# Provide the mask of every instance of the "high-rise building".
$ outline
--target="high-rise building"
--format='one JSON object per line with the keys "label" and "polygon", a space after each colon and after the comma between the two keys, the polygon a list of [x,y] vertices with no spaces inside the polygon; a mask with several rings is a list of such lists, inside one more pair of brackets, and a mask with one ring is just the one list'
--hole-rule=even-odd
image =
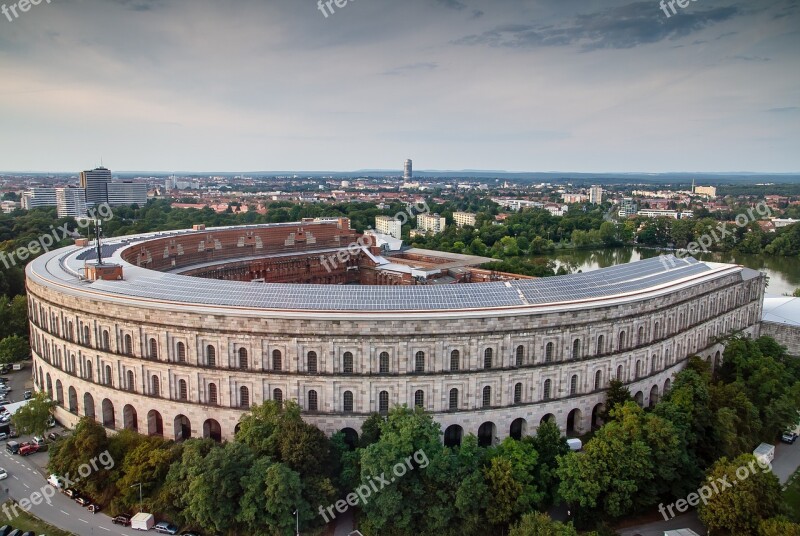
{"label": "high-rise building", "polygon": [[603,196],[603,190],[602,186],[598,185],[592,185],[589,191],[589,202],[593,204],[601,204]]}
{"label": "high-rise building", "polygon": [[422,213],[417,218],[417,229],[423,232],[437,234],[444,231],[446,224],[445,218],[437,214],[428,214]]}
{"label": "high-rise building", "polygon": [[398,219],[387,216],[377,216],[375,219],[376,232],[383,234],[388,235],[396,239],[401,239],[402,227],[402,222]]}
{"label": "high-rise building", "polygon": [[28,210],[40,207],[57,206],[56,192],[56,188],[46,187],[36,187],[23,192],[21,201],[23,209]]}
{"label": "high-rise building", "polygon": [[619,212],[619,216],[625,218],[632,216],[637,214],[637,206],[632,198],[623,198],[620,211]]}
{"label": "high-rise building", "polygon": [[410,159],[406,159],[404,163],[404,171],[403,178],[407,181],[412,179],[413,177],[413,169],[412,160]]}
{"label": "high-rise building", "polygon": [[128,205],[137,204],[143,207],[147,202],[147,196],[148,188],[146,183],[137,183],[130,181],[122,181],[120,182],[110,182],[106,185],[107,189],[107,201],[110,206]]}
{"label": "high-rise building", "polygon": [[453,212],[453,218],[455,222],[458,227],[468,226],[475,227],[476,223],[476,214],[467,212]]}
{"label": "high-rise building", "polygon": [[83,188],[71,187],[56,188],[57,210],[58,217],[73,217],[80,218],[87,216],[86,192]]}
{"label": "high-rise building", "polygon": [[108,202],[108,195],[107,186],[111,181],[111,171],[105,167],[100,167],[93,170],[84,171],[80,173],[80,187],[86,190],[86,202],[88,206],[95,206]]}
{"label": "high-rise building", "polygon": [[709,198],[716,198],[716,187],[710,186],[697,186],[694,188],[694,192],[696,195],[703,196]]}

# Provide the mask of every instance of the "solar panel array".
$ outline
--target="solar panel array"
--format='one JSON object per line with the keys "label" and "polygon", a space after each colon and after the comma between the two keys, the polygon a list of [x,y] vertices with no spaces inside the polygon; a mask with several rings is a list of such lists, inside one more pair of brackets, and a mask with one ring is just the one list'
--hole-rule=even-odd
{"label": "solar panel array", "polygon": [[710,271],[708,266],[693,259],[676,259],[672,257],[661,257],[578,274],[522,281],[431,286],[351,286],[248,283],[204,279],[157,272],[134,267],[126,267],[126,280],[119,282],[96,281],[90,287],[114,294],[161,300],[217,306],[236,306],[265,309],[323,311],[414,311],[498,308],[583,300],[607,297],[638,291]]}

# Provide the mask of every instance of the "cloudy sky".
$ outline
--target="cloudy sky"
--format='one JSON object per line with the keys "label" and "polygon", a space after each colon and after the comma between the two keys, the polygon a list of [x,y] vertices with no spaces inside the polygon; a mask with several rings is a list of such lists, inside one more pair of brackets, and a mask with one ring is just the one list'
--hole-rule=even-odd
{"label": "cloudy sky", "polygon": [[[667,17],[657,0],[351,0],[325,17],[315,0],[50,0],[0,18],[0,170],[77,171],[103,162],[114,170],[210,171],[399,169],[408,156],[419,169],[459,169],[600,172],[733,171],[800,172],[800,0],[694,0]],[[19,0],[0,0],[10,7]]]}

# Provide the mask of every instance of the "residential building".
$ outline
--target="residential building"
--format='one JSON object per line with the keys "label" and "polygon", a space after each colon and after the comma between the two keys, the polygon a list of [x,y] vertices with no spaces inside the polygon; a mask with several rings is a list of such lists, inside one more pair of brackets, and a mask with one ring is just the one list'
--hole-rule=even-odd
{"label": "residential building", "polygon": [[437,214],[426,214],[422,213],[417,218],[417,229],[425,233],[430,233],[437,234],[443,232],[446,226],[445,218]]}
{"label": "residential building", "polygon": [[111,182],[106,185],[107,191],[107,201],[110,206],[130,205],[135,204],[142,206],[147,203],[147,196],[148,188],[146,183],[135,183],[131,181],[122,181],[120,182]]}
{"label": "residential building", "polygon": [[693,217],[693,212],[689,211],[666,210],[660,209],[643,209],[638,211],[638,215],[651,218],[662,217],[666,217],[674,219],[685,219]]}
{"label": "residential building", "polygon": [[413,164],[411,159],[406,159],[404,163],[404,168],[403,179],[406,181],[410,181],[413,177]]}
{"label": "residential building", "polygon": [[548,203],[543,207],[553,216],[561,217],[568,212],[569,208],[567,204],[561,205],[553,203]]}
{"label": "residential building", "polygon": [[716,197],[716,187],[710,186],[696,186],[694,189],[694,194],[697,195],[703,196],[708,198],[712,198]]}
{"label": "residential building", "polygon": [[402,223],[399,219],[388,216],[377,216],[375,219],[375,227],[377,232],[381,234],[388,235],[396,239],[401,239],[402,229]]}
{"label": "residential building", "polygon": [[603,190],[602,186],[598,185],[592,185],[589,191],[589,202],[593,204],[601,204],[603,196]]}
{"label": "residential building", "polygon": [[467,212],[454,212],[453,217],[455,222],[458,227],[468,226],[475,227],[476,223],[476,214]]}
{"label": "residential building", "polygon": [[620,217],[625,218],[636,215],[637,213],[637,206],[633,199],[634,198],[623,198],[622,204],[618,214]]}
{"label": "residential building", "polygon": [[588,198],[585,194],[573,193],[566,193],[562,195],[562,201],[565,203],[581,203],[586,202]]}
{"label": "residential building", "polygon": [[87,215],[86,190],[82,188],[72,187],[56,188],[57,210],[58,217],[67,217],[82,218]]}

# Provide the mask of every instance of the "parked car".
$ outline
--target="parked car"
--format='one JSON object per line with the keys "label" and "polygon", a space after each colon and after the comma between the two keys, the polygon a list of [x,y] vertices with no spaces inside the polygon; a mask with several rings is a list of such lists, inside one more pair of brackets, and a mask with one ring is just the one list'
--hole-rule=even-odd
{"label": "parked car", "polygon": [[91,504],[91,501],[87,498],[83,496],[79,495],[75,496],[77,497],[74,497],[75,502],[82,506],[87,506]]}
{"label": "parked car", "polygon": [[6,445],[6,450],[11,454],[16,454],[19,452],[20,446],[16,441],[8,441]]}
{"label": "parked car", "polygon": [[101,506],[97,504],[93,503],[92,503],[87,506],[87,510],[95,514],[101,510]]}
{"label": "parked car", "polygon": [[67,489],[63,489],[63,493],[67,496],[71,498],[75,498],[78,494],[79,493],[75,490],[70,488],[65,488]]}
{"label": "parked car", "polygon": [[781,441],[788,444],[793,444],[796,440],[798,438],[798,434],[790,431],[787,431],[783,433],[781,437]]}
{"label": "parked car", "polygon": [[62,436],[56,432],[52,432],[47,435],[47,436],[50,441],[57,441]]}
{"label": "parked car", "polygon": [[25,456],[33,454],[39,451],[39,447],[37,444],[25,443],[19,447],[19,453],[21,456]]}
{"label": "parked car", "polygon": [[8,474],[6,470],[2,468],[0,468],[0,480],[2,480],[8,478]]}
{"label": "parked car", "polygon": [[22,536],[36,536],[36,533],[33,531],[27,531],[23,533]]}
{"label": "parked car", "polygon": [[112,521],[113,524],[128,526],[131,524],[131,518],[132,516],[125,514],[120,514],[113,518]]}
{"label": "parked car", "polygon": [[21,529],[13,529],[12,531],[8,533],[8,536],[22,536],[23,532]]}
{"label": "parked car", "polygon": [[182,531],[179,536],[201,536],[200,533],[196,532],[188,531]]}
{"label": "parked car", "polygon": [[163,521],[158,523],[154,526],[154,530],[159,533],[166,534],[174,535],[178,533],[178,528],[176,525]]}
{"label": "parked car", "polygon": [[3,525],[5,526],[0,527],[0,536],[7,536],[13,529],[13,527],[8,525]]}
{"label": "parked car", "polygon": [[24,393],[24,400],[28,400],[32,398],[32,391],[28,390],[27,389]]}
{"label": "parked car", "polygon": [[4,432],[0,432],[0,441],[4,441],[8,439],[8,434]]}

